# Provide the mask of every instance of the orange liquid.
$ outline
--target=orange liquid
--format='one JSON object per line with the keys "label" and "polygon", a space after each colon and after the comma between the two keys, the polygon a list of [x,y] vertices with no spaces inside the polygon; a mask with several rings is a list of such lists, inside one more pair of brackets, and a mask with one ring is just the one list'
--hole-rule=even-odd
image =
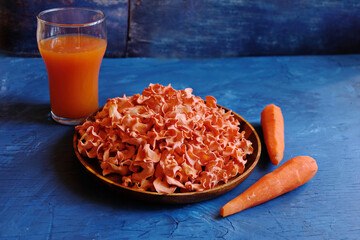
{"label": "orange liquid", "polygon": [[43,40],[39,42],[39,49],[45,63],[47,69],[49,82],[51,109],[53,113],[59,117],[77,119],[90,115],[98,109],[98,79],[101,62],[107,46],[106,40],[96,38],[88,36],[66,35],[57,37]]}

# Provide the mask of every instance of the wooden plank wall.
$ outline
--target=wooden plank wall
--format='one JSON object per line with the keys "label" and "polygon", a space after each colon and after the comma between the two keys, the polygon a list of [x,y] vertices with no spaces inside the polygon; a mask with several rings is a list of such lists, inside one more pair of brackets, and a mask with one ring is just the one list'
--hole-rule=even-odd
{"label": "wooden plank wall", "polygon": [[61,7],[85,7],[99,9],[105,13],[107,18],[108,44],[106,55],[108,57],[122,57],[125,55],[128,17],[128,0],[50,0],[0,0],[0,51],[10,55],[21,56],[39,56],[36,40],[36,15],[40,12],[47,9]]}
{"label": "wooden plank wall", "polygon": [[36,24],[36,14],[42,10],[55,7],[80,6],[101,9],[107,16],[109,42],[106,57],[224,57],[270,55],[340,54],[353,53],[360,53],[360,0],[354,0],[269,0],[131,0],[18,0],[16,1],[0,1],[0,51],[13,55],[26,56],[38,56],[35,36]]}
{"label": "wooden plank wall", "polygon": [[333,54],[344,53],[358,53],[360,49],[360,0],[323,0],[319,1],[307,0],[269,0],[199,0],[195,1],[189,0],[163,0],[159,1],[141,0],[135,0],[131,2],[130,27],[128,49],[128,56],[137,56],[182,57],[221,57],[263,55]]}

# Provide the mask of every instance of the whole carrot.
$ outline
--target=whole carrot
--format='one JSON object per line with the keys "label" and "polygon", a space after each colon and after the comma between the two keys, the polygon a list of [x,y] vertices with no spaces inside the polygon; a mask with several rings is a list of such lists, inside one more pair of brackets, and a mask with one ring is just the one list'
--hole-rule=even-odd
{"label": "whole carrot", "polygon": [[246,209],[260,204],[270,200],[295,189],[309,181],[316,174],[318,167],[316,161],[312,158],[308,156],[298,156],[289,160],[272,172],[264,176],[240,195],[229,202],[221,208],[220,213],[223,217],[239,212]]}
{"label": "whole carrot", "polygon": [[261,113],[261,125],[263,130],[264,138],[267,150],[272,164],[277,165],[279,164],[283,157],[285,145],[284,140],[284,121],[282,113],[280,107],[273,104],[269,104],[271,105],[267,105]]}

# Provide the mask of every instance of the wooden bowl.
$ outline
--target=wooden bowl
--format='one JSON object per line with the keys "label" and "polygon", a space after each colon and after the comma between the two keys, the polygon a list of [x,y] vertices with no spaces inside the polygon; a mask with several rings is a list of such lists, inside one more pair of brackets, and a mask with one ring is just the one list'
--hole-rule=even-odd
{"label": "wooden bowl", "polygon": [[[239,115],[233,112],[234,117],[237,118],[240,123],[240,129],[245,131],[245,137],[252,142],[253,152],[252,154],[247,156],[247,161],[244,172],[236,177],[230,179],[227,183],[219,185],[214,188],[200,192],[174,193],[170,194],[156,193],[158,192],[143,191],[123,186],[120,183],[121,177],[116,174],[111,174],[107,176],[102,176],[102,169],[101,169],[97,159],[92,159],[82,156],[77,149],[77,144],[79,136],[76,130],[73,137],[73,146],[76,155],[81,164],[89,174],[106,185],[111,189],[124,196],[146,201],[161,203],[176,204],[183,204],[203,201],[217,197],[233,189],[245,180],[253,171],[259,160],[261,152],[261,143],[258,135],[252,125]],[[228,111],[230,110],[219,105],[218,106]],[[95,114],[88,118],[90,121]]]}

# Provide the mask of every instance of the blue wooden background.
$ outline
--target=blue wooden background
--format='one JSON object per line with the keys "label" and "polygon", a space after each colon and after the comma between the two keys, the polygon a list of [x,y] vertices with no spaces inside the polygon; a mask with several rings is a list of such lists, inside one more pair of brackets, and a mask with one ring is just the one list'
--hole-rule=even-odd
{"label": "blue wooden background", "polygon": [[107,16],[109,42],[106,57],[222,57],[268,55],[292,55],[360,53],[360,1],[356,0],[292,0],[229,0],[225,1],[213,0],[75,0],[26,0],[8,1],[2,0],[0,4],[0,51],[9,55],[22,56],[39,56],[36,44],[35,34],[36,26],[36,15],[41,11],[49,8],[75,6],[95,8],[104,11]]}
{"label": "blue wooden background", "polygon": [[24,57],[40,56],[37,46],[36,39],[36,17],[39,12],[47,9],[61,7],[85,7],[99,9],[103,11],[107,17],[108,40],[107,57],[123,57],[125,52],[128,21],[128,0],[68,0],[19,0],[15,1],[11,0],[0,0],[0,51],[6,54],[14,56],[26,56]]}

